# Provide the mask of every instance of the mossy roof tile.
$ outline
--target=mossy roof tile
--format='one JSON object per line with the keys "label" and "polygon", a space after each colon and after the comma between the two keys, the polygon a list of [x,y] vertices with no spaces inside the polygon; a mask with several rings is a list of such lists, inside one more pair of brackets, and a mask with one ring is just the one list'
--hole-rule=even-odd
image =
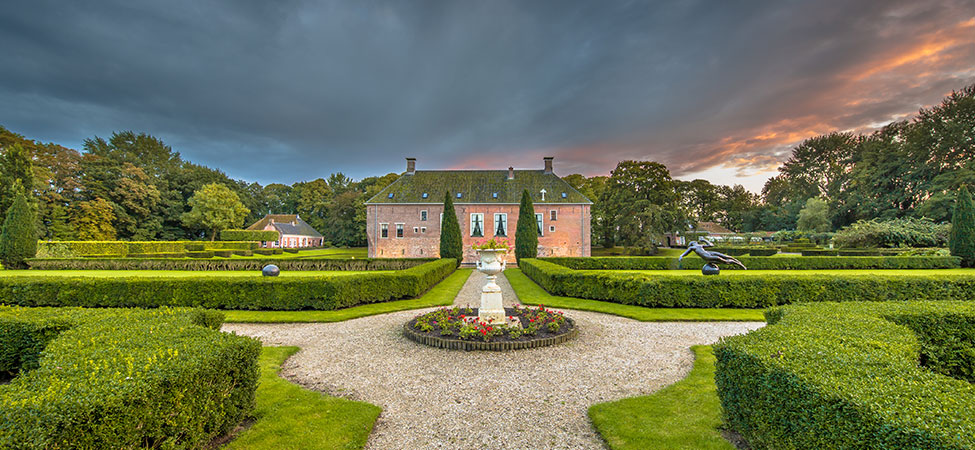
{"label": "mossy roof tile", "polygon": [[[527,189],[535,203],[591,204],[591,201],[558,176],[541,170],[514,170],[514,180],[508,180],[508,170],[433,170],[431,171],[417,171],[412,175],[403,174],[395,181],[369,200],[366,204],[443,203],[445,191],[450,193],[455,203],[474,203],[515,204],[520,203],[522,192]],[[541,192],[543,188],[546,192],[544,202]],[[457,193],[462,194],[458,199]]]}

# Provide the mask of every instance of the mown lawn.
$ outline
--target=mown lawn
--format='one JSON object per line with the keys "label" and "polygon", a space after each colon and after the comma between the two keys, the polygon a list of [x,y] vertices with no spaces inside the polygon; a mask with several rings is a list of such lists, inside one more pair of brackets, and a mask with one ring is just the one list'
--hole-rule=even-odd
{"label": "mown lawn", "polygon": [[696,358],[692,371],[686,378],[651,395],[623,399],[618,401],[593,405],[589,410],[589,415],[596,429],[612,450],[667,450],[676,449],[699,450],[735,450],[733,446],[721,436],[719,428],[722,424],[720,401],[714,383],[715,359],[711,346],[693,346]]}
{"label": "mown lawn", "polygon": [[[143,277],[150,278],[171,277],[175,278],[196,277],[262,277],[261,272],[256,270],[252,271],[186,271],[164,270],[5,270],[0,272],[0,277],[87,277],[104,278]],[[391,271],[282,271],[278,278],[317,277],[338,277],[364,273],[376,274],[383,273],[393,273]]]}
{"label": "mown lawn", "polygon": [[[762,310],[758,309],[710,308],[652,308],[586,299],[554,296],[547,292],[517,269],[507,269],[504,273],[510,283],[523,304],[532,305],[542,304],[548,307],[580,310],[611,314],[642,321],[765,321]],[[658,271],[668,273],[677,271]]]}
{"label": "mown lawn", "polygon": [[224,322],[233,323],[293,323],[316,322],[336,322],[374,315],[406,310],[450,305],[470,275],[473,269],[459,269],[419,298],[368,304],[332,311],[225,311],[226,318]]}
{"label": "mown lawn", "polygon": [[278,374],[281,364],[290,356],[299,351],[299,347],[264,347],[260,359],[261,373],[256,396],[256,407],[253,415],[256,420],[250,428],[242,432],[224,448],[233,449],[357,449],[363,447],[381,411],[378,406],[329,396],[313,391],[304,389],[281,378]]}

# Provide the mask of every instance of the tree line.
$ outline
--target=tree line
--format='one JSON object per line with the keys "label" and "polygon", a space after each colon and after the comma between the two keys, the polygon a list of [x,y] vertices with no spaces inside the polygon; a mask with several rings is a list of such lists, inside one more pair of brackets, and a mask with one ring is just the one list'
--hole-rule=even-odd
{"label": "tree line", "polygon": [[274,183],[265,186],[231,178],[219,170],[189,162],[160,139],[147,134],[129,131],[117,132],[107,139],[96,137],[85,140],[82,152],[55,144],[34,141],[0,126],[0,209],[5,212],[12,203],[17,189],[29,192],[36,209],[38,238],[45,240],[172,240],[200,238],[211,232],[201,221],[185,220],[191,208],[190,200],[195,192],[210,184],[224,185],[237,195],[248,211],[243,221],[244,225],[255,222],[267,213],[288,214],[297,213],[335,246],[365,246],[365,201],[395,179],[398,175],[392,174],[355,181],[337,171],[328,177],[289,185]]}
{"label": "tree line", "polygon": [[[800,143],[758,195],[740,186],[715,185],[706,180],[675,180],[665,165],[651,161],[621,161],[608,176],[567,175],[562,178],[593,201],[593,242],[597,244],[651,247],[667,232],[688,230],[700,222],[716,222],[736,232],[792,230],[831,231],[862,220],[923,218],[936,223],[948,222],[959,187],[975,183],[975,84],[949,94],[939,105],[921,110],[914,118],[889,124],[872,133],[836,132],[810,138]],[[84,141],[83,151],[37,142],[0,127],[0,212],[9,209],[18,188],[30,193],[37,209],[37,233],[40,239],[61,240],[79,239],[166,240],[202,238],[209,230],[200,220],[186,220],[193,194],[207,184],[223,184],[238,196],[247,211],[244,223],[252,223],[267,213],[297,213],[334,245],[365,246],[365,202],[399,176],[393,173],[355,181],[338,171],[325,178],[288,185],[275,183],[264,185],[232,179],[221,171],[186,161],[157,137],[127,131],[114,133],[109,139],[94,137]]]}
{"label": "tree line", "polygon": [[807,139],[794,148],[790,157],[779,169],[778,175],[768,180],[759,196],[740,186],[719,186],[704,180],[683,181],[674,179],[664,165],[650,161],[623,161],[607,176],[586,177],[576,174],[562,177],[593,201],[593,242],[609,246],[650,246],[666,232],[689,229],[699,222],[716,222],[735,232],[802,230],[819,232],[836,230],[862,220],[921,219],[935,223],[948,223],[957,193],[962,185],[975,185],[975,84],[958,91],[953,91],[938,105],[920,110],[914,118],[889,124],[872,133],[835,132]]}

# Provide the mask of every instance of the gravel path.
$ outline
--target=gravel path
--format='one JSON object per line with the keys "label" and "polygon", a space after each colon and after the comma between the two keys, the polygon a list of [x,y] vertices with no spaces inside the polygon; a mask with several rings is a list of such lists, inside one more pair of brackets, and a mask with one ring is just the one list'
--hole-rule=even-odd
{"label": "gravel path", "polygon": [[[694,362],[689,346],[713,343],[721,337],[742,333],[761,327],[764,323],[646,323],[609,315],[578,311],[569,313],[581,329],[577,339],[558,346],[505,353],[449,351],[422,346],[401,336],[402,324],[422,311],[405,311],[336,323],[310,324],[226,324],[223,330],[260,338],[265,345],[296,345],[303,349],[285,363],[282,373],[289,380],[329,394],[369,402],[384,409],[367,444],[366,449],[597,449],[606,448],[588,420],[586,409],[592,404],[650,393],[685,377]],[[460,298],[483,284],[483,275],[475,272],[461,292]],[[507,296],[511,289],[506,279],[500,276],[498,281]]]}
{"label": "gravel path", "polygon": [[[481,291],[486,282],[486,275],[474,270],[459,292],[454,301],[454,306],[477,308],[480,303],[480,297]],[[504,307],[511,307],[519,302],[517,295],[502,272],[497,278],[496,282],[502,290],[502,301]]]}

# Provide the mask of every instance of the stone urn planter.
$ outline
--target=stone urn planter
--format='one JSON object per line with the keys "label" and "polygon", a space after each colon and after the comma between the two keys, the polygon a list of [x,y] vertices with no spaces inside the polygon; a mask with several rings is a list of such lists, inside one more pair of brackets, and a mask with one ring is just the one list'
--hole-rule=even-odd
{"label": "stone urn planter", "polygon": [[479,259],[476,265],[477,270],[487,275],[487,282],[482,289],[480,306],[478,310],[478,319],[482,322],[500,324],[506,323],[506,315],[503,305],[501,288],[496,282],[497,274],[505,270],[506,266],[503,256],[507,253],[508,249],[476,249]]}

